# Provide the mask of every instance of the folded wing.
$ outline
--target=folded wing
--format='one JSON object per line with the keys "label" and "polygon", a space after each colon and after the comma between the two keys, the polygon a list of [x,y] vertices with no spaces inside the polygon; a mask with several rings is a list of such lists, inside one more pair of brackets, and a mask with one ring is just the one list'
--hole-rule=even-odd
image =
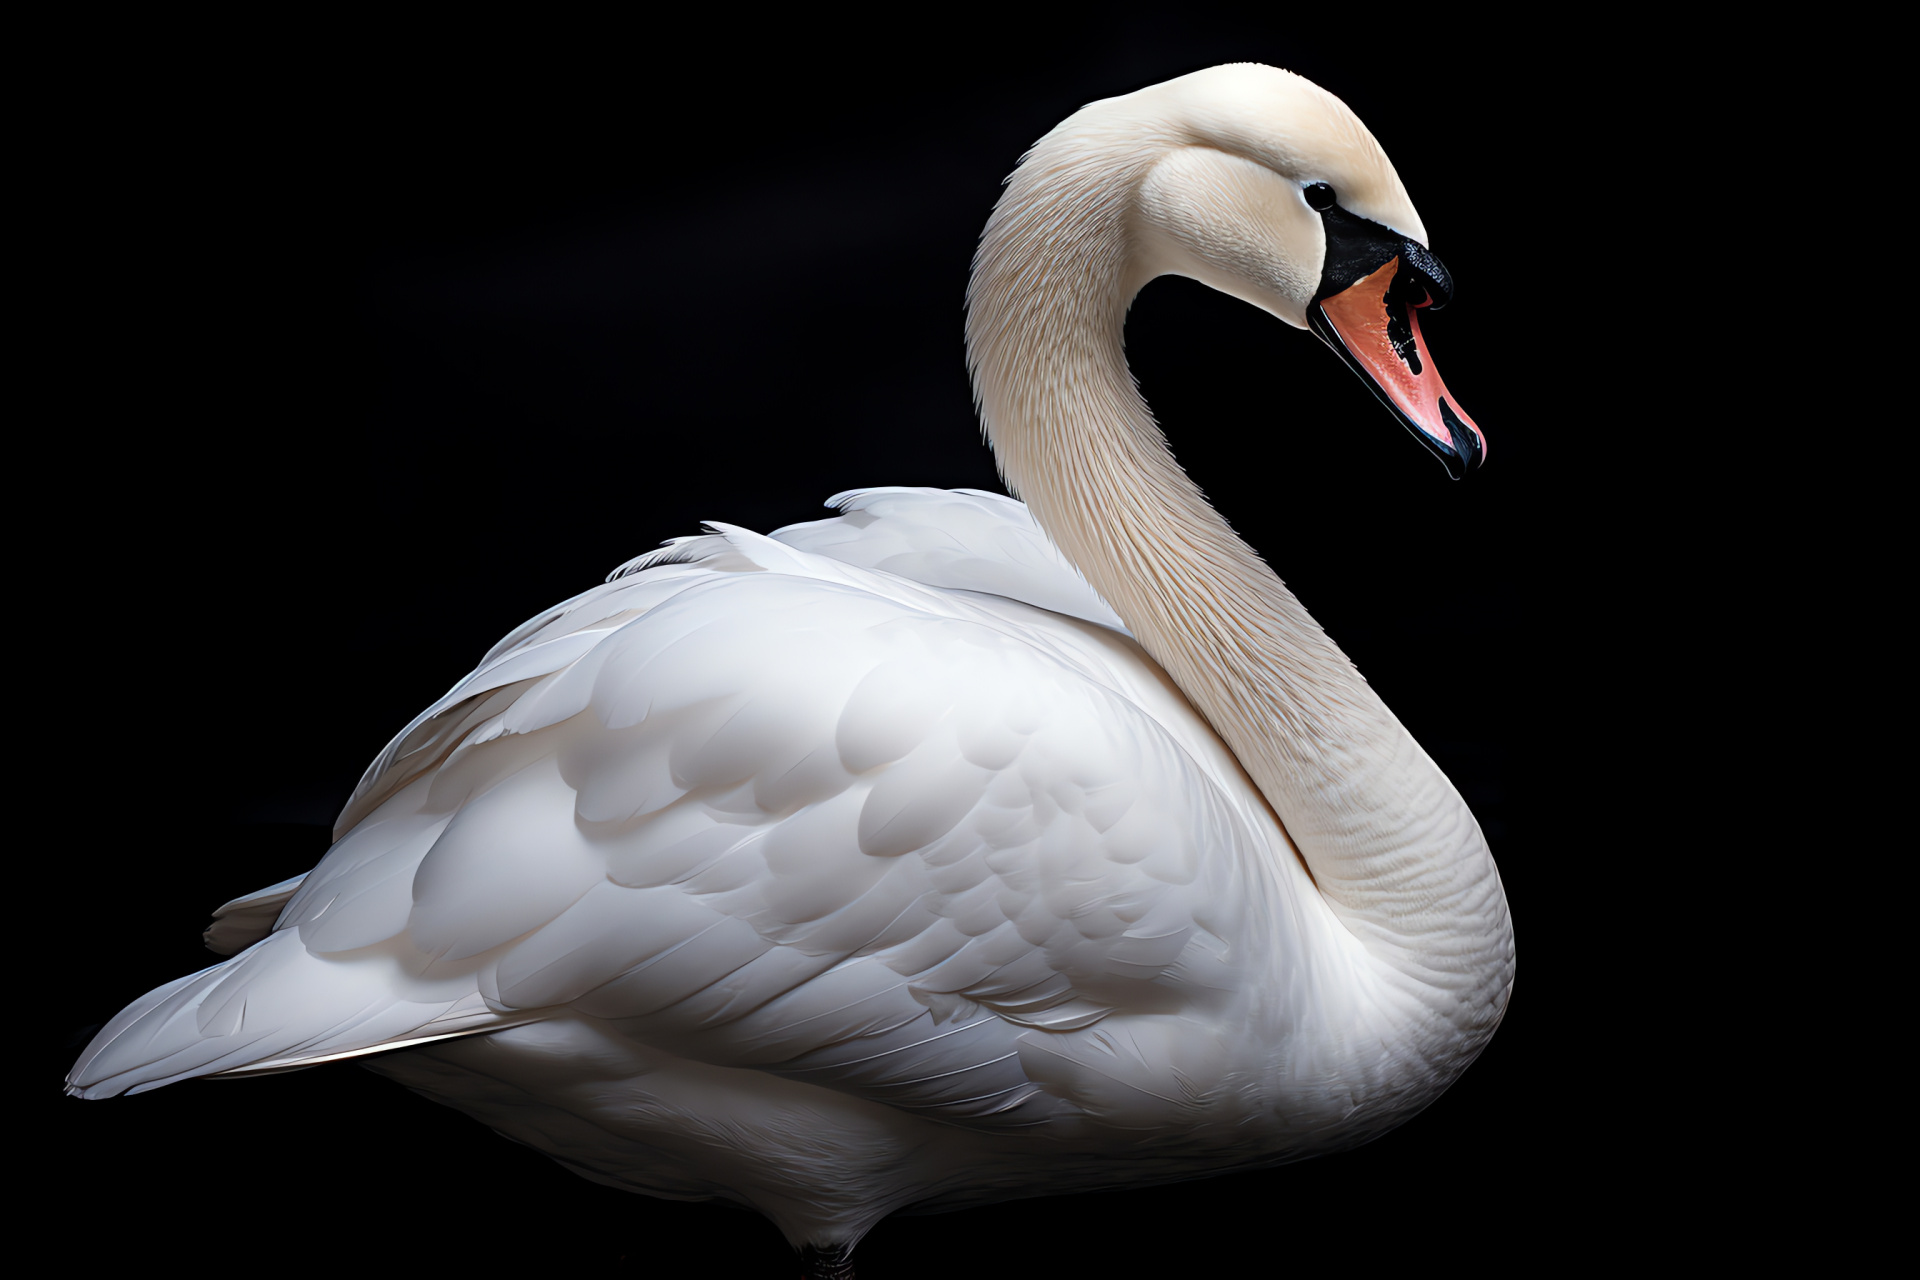
{"label": "folded wing", "polygon": [[[755,1068],[972,1125],[1022,1124],[1065,1107],[1124,1107],[1130,1058],[1175,1053],[1181,1019],[1200,1034],[1243,989],[1251,877],[1272,873],[1278,829],[1234,784],[1232,759],[1045,542],[1017,504],[990,496],[874,491],[846,500],[870,541],[826,521],[767,538],[732,529],[670,547],[520,629],[382,752],[342,816],[337,845],[306,879],[229,905],[237,925],[291,888],[271,934],[228,962],[150,994],[105,1028],[73,1074],[74,1090],[98,1097],[196,1075],[276,1070],[556,1016],[600,1018],[654,1047],[698,1061]],[[1014,593],[1041,594],[1069,612],[1043,612]]]}

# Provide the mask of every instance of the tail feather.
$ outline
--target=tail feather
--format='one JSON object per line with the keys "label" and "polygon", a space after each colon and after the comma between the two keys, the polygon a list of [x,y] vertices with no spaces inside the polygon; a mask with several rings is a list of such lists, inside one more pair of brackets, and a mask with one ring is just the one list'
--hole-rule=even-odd
{"label": "tail feather", "polygon": [[305,949],[295,929],[277,933],[232,959],[154,990],[127,1007],[95,1036],[67,1079],[67,1093],[90,1099],[137,1093],[197,1076],[275,1071],[437,1039],[497,1029],[538,1015],[501,1015],[488,1008],[474,989],[444,991],[444,998],[404,999],[394,994],[391,966],[376,958],[347,962],[315,956]]}

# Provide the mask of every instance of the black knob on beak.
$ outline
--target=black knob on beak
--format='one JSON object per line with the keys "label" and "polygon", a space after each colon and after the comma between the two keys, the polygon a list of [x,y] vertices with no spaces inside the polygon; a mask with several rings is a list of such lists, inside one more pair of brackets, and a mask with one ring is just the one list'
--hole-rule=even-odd
{"label": "black knob on beak", "polygon": [[1401,270],[1396,277],[1393,287],[1415,308],[1427,307],[1438,310],[1451,300],[1453,292],[1452,279],[1444,264],[1426,248],[1410,240],[1403,240],[1400,248]]}

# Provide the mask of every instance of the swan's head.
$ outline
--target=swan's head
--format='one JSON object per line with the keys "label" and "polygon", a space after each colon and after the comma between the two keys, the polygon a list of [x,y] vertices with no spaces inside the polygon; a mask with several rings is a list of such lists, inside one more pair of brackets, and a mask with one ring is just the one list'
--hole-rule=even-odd
{"label": "swan's head", "polygon": [[1155,117],[1169,144],[1139,183],[1135,220],[1140,266],[1146,272],[1190,276],[1320,335],[1457,478],[1484,459],[1485,440],[1447,392],[1423,340],[1419,312],[1450,300],[1452,278],[1428,248],[1426,231],[1390,161],[1366,127],[1338,98],[1290,72],[1242,63],[1192,74],[1112,102]]}
{"label": "swan's head", "polygon": [[1038,143],[1013,178],[989,228],[979,264],[989,264],[995,239],[1021,239],[1043,255],[1042,245],[1093,242],[1102,192],[1127,191],[1121,233],[1104,237],[1125,247],[1120,291],[1128,298],[1154,276],[1188,276],[1318,334],[1376,393],[1402,423],[1459,478],[1485,457],[1485,440],[1441,382],[1421,332],[1420,311],[1445,305],[1453,291],[1450,275],[1428,248],[1426,230],[1392,165],[1365,125],[1337,98],[1295,74],[1253,63],[1205,70],[1081,109]]}

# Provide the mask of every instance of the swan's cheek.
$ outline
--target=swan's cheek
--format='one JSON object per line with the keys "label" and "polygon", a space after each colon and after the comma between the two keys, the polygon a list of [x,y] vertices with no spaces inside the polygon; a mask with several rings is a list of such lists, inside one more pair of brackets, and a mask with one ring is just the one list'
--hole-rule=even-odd
{"label": "swan's cheek", "polygon": [[1176,273],[1257,306],[1297,327],[1307,327],[1307,309],[1316,290],[1325,253],[1325,231],[1318,217],[1303,203],[1296,186],[1258,163],[1212,150],[1192,148],[1171,153],[1160,161],[1141,184],[1138,200],[1138,250],[1153,275]]}

